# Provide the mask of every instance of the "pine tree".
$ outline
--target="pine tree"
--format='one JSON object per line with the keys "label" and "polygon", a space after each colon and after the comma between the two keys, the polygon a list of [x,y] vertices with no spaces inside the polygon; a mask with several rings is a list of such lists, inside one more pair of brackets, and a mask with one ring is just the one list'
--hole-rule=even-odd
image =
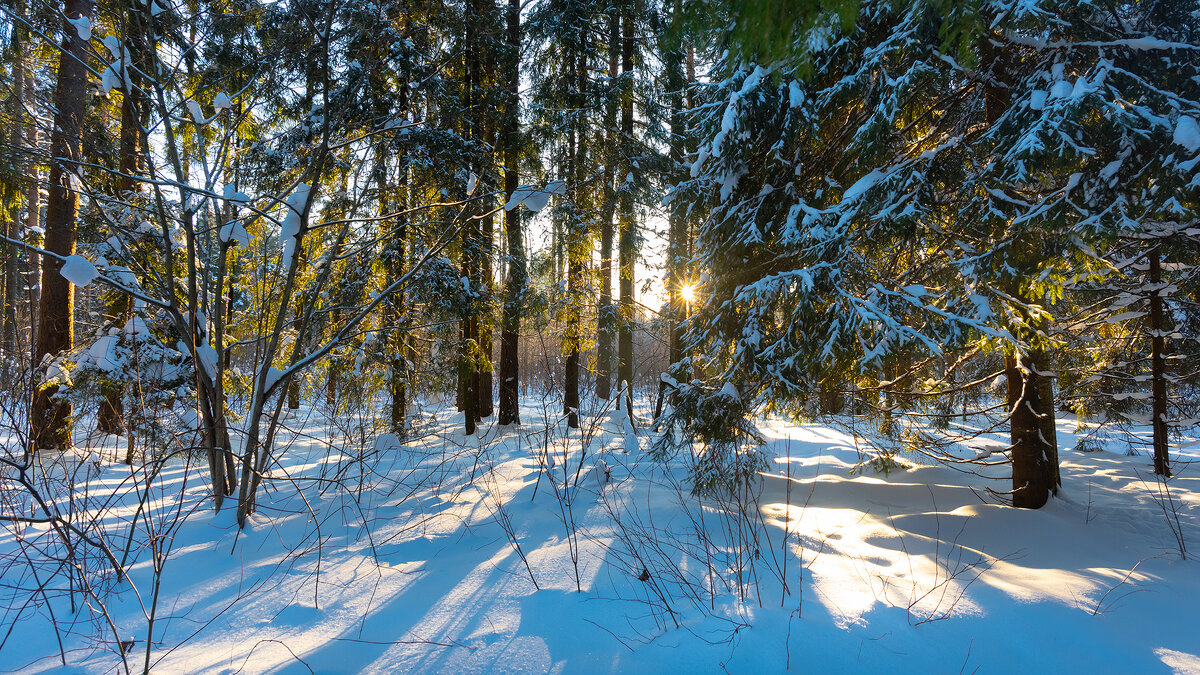
{"label": "pine tree", "polygon": [[[526,257],[520,208],[504,209],[504,228],[507,244],[507,268],[502,320],[501,349],[499,368],[499,406],[498,423],[502,425],[519,423],[519,339],[524,296],[527,282]],[[509,0],[506,15],[506,42],[501,76],[504,81],[505,95],[501,142],[504,170],[504,197],[506,205],[511,201],[519,183],[520,133],[520,55],[521,45],[520,0]]]}
{"label": "pine tree", "polygon": [[[87,81],[87,42],[92,9],[91,0],[65,0],[63,34],[58,62],[53,133],[51,137],[51,157],[46,222],[46,249],[57,256],[69,256],[75,253],[82,153],[82,121],[85,113]],[[71,349],[74,342],[74,287],[60,273],[62,258],[56,257],[43,262],[41,283],[41,301],[35,359],[40,360]],[[35,395],[31,416],[33,448],[64,449],[71,444],[71,404],[54,398],[58,386],[40,387]]]}

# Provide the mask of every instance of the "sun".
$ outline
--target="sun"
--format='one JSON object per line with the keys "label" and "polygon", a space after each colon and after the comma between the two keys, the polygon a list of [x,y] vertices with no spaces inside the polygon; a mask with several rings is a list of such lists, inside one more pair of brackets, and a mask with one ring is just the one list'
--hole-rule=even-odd
{"label": "sun", "polygon": [[681,287],[680,294],[683,300],[689,304],[694,302],[696,298],[696,284],[688,284]]}

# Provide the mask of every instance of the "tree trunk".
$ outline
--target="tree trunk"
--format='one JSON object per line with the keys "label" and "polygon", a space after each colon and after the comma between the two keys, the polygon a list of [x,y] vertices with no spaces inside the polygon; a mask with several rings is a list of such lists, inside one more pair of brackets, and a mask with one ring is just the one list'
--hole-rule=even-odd
{"label": "tree trunk", "polygon": [[[669,347],[668,360],[671,365],[683,360],[683,327],[687,317],[687,302],[684,291],[689,282],[686,271],[688,243],[686,213],[682,206],[683,200],[672,201],[669,217],[666,281],[669,305]],[[675,0],[672,6],[672,26],[674,37],[666,58],[667,84],[670,106],[670,122],[671,132],[669,148],[675,182],[680,182],[684,176],[682,169],[685,155],[684,140],[688,134],[684,118],[684,55],[682,45],[682,0]],[[660,395],[656,418],[660,410],[666,382],[660,380]]]}
{"label": "tree trunk", "polygon": [[[40,248],[45,244],[41,233],[41,197],[40,170],[37,160],[39,141],[39,127],[36,115],[36,79],[32,75],[33,71],[31,63],[30,50],[25,50],[23,54],[26,72],[25,107],[30,113],[31,118],[26,126],[26,146],[30,155],[28,163],[28,179],[25,233],[29,244]],[[29,267],[27,271],[29,294],[27,301],[30,336],[29,346],[34,349],[29,353],[36,358],[36,338],[33,326],[38,325],[40,314],[40,296],[41,256],[29,254],[27,258]]]}
{"label": "tree trunk", "polygon": [[1035,350],[1032,354],[1033,362],[1038,371],[1038,404],[1036,408],[1042,437],[1053,477],[1052,492],[1057,495],[1057,488],[1061,486],[1061,478],[1059,466],[1056,423],[1056,412],[1054,388],[1054,368],[1050,355],[1043,350]]}
{"label": "tree trunk", "polygon": [[[615,328],[617,314],[612,299],[613,252],[616,206],[615,180],[617,155],[617,100],[610,92],[605,111],[605,126],[607,138],[604,173],[604,211],[600,225],[600,283],[597,322],[598,343],[597,350],[596,396],[602,400],[607,400],[611,397],[612,373],[614,350]],[[609,16],[608,57],[608,71],[610,82],[616,82],[621,51],[620,14],[615,9]]]}
{"label": "tree trunk", "polygon": [[1055,490],[1056,472],[1049,445],[1042,436],[1042,425],[1037,411],[1043,406],[1040,395],[1043,387],[1034,360],[1025,354],[1006,355],[1005,372],[1007,383],[1007,400],[1011,414],[1011,454],[1013,470],[1013,505],[1020,508],[1041,508],[1048,500],[1051,492]]}
{"label": "tree trunk", "polygon": [[[0,315],[0,353],[3,357],[3,373],[7,381],[10,366],[24,359],[18,359],[18,322],[17,309],[19,304],[18,279],[18,249],[5,242],[4,248],[9,252],[4,256],[3,273],[3,311]],[[12,98],[14,102],[12,119],[10,152],[16,154],[24,143],[23,117],[20,108],[24,101],[25,71],[21,54],[26,49],[19,36],[18,29],[14,27],[13,32],[15,47],[18,51],[13,68]],[[3,234],[11,240],[18,240],[20,234],[19,202],[15,199],[7,213],[0,213],[0,217],[3,221]]]}
{"label": "tree trunk", "polygon": [[[386,303],[385,326],[390,369],[389,380],[389,430],[401,438],[405,437],[407,432],[408,363],[407,358],[407,334],[404,315],[405,311],[404,293],[395,293]],[[407,207],[407,172],[405,168],[406,159],[402,153],[400,160],[401,174],[398,186],[396,206],[399,212],[396,224],[396,231],[383,257],[389,285],[403,274],[406,265],[407,215],[404,211]],[[386,214],[391,207],[387,198],[385,181],[386,161],[381,157],[378,184],[381,215]]]}
{"label": "tree trunk", "polygon": [[[123,200],[132,201],[140,188],[138,177],[141,173],[143,127],[138,68],[145,67],[140,61],[137,65],[130,64],[127,69],[132,81],[122,94],[120,137],[118,190]],[[97,427],[100,432],[116,435],[127,433],[123,400],[124,387],[121,383],[111,382],[102,386],[102,400],[99,407]],[[125,292],[109,288],[106,292],[107,315],[112,327],[124,326],[132,316],[132,298]],[[139,34],[140,18],[131,10],[127,24],[125,47],[132,59],[140,53]]]}
{"label": "tree trunk", "polygon": [[[82,155],[81,133],[87,93],[87,46],[70,23],[64,20],[58,67],[58,80],[55,97],[55,122],[51,138],[51,159],[46,226],[46,250],[61,256],[71,255],[75,252],[80,181],[78,177]],[[42,291],[35,361],[39,364],[43,358],[58,354],[73,347],[74,287],[59,273],[63,263],[57,258],[48,258],[43,265],[41,284]],[[67,448],[70,444],[71,404],[54,398],[58,387],[44,387],[36,391],[31,414],[31,439],[35,448]],[[64,9],[66,18],[91,17],[92,8],[90,0],[67,0]]]}
{"label": "tree trunk", "polygon": [[[459,392],[460,405],[464,415],[464,433],[469,436],[475,433],[479,410],[478,337],[478,307],[477,298],[480,280],[479,266],[481,230],[476,210],[469,205],[463,216],[467,219],[461,235],[461,261],[462,275],[467,285],[467,295],[460,327]],[[476,3],[472,0],[466,6],[467,46],[464,55],[464,110],[468,111],[468,117],[464,121],[465,135],[472,140],[478,140],[480,127],[475,108],[480,65],[477,42],[471,34],[478,27]]]}
{"label": "tree trunk", "polygon": [[1152,439],[1154,455],[1154,471],[1158,476],[1168,477],[1172,476],[1169,458],[1169,431],[1167,419],[1167,380],[1165,364],[1165,336],[1166,332],[1163,297],[1165,290],[1162,280],[1161,258],[1160,249],[1156,246],[1149,255],[1150,293],[1149,297],[1150,313],[1151,357],[1152,409]]}
{"label": "tree trunk", "polygon": [[571,79],[575,89],[570,107],[574,110],[568,130],[568,157],[565,175],[571,207],[564,225],[567,236],[567,313],[565,331],[566,361],[564,407],[569,428],[579,428],[580,393],[579,395],[583,315],[584,259],[589,255],[586,224],[583,215],[584,168],[586,161],[586,122],[585,113],[587,81],[586,46],[579,51],[569,66]]}
{"label": "tree trunk", "polygon": [[[1052,382],[1049,377],[1042,377],[1040,369],[1045,363],[1044,354],[1017,352],[1006,355],[1007,402],[1010,410],[1010,422],[1013,498],[1014,507],[1039,508],[1047,502],[1051,493],[1057,491],[1058,469],[1056,440],[1047,437],[1046,432],[1053,434],[1054,414]],[[1008,72],[1006,60],[1011,56],[990,40],[981,41],[981,67],[990,71],[984,85],[984,118],[987,125],[995,126],[1011,104],[1012,88],[1000,81]],[[1036,244],[1014,241],[1009,248],[1016,257],[1012,264],[1024,268],[1037,261],[1040,253]],[[1021,297],[1015,280],[1008,292],[1015,297]]]}
{"label": "tree trunk", "polygon": [[[26,167],[27,188],[25,234],[27,243],[39,247],[45,245],[41,236],[40,207],[40,181],[38,161],[39,127],[36,111],[37,102],[36,98],[37,80],[33,74],[33,52],[28,30],[17,20],[13,25],[18,59],[15,68],[21,71],[23,78],[22,90],[24,109],[16,114],[25,133],[23,144],[28,158],[20,165]],[[30,294],[22,300],[26,310],[25,324],[28,328],[25,345],[26,352],[20,361],[25,362],[36,354],[36,329],[40,298],[39,285],[41,270],[41,255],[26,254],[27,267],[24,271]],[[28,8],[26,0],[19,0],[16,4],[16,16],[28,19]],[[27,119],[24,111],[28,111]]]}
{"label": "tree trunk", "polygon": [[[493,314],[490,310],[493,290],[493,259],[495,252],[495,233],[494,198],[484,201],[485,214],[481,221],[480,244],[480,286],[482,297],[481,307],[486,310],[477,314],[479,357],[477,394],[478,398],[478,413],[481,419],[491,417],[494,412],[493,386],[494,380]],[[478,124],[482,131],[482,139],[488,147],[495,148],[497,139],[495,118],[490,106],[481,105],[477,114],[483,117]],[[477,82],[495,83],[497,71],[495,60],[495,50],[490,49],[480,60]],[[477,193],[486,190],[485,185],[490,186],[496,174],[494,154],[488,152],[477,175]],[[497,11],[495,0],[487,0],[480,12],[489,27]],[[495,45],[495,38],[488,38],[487,45]]]}
{"label": "tree trunk", "polygon": [[[502,425],[519,423],[519,341],[520,319],[527,273],[519,206],[503,212],[508,251],[507,276],[503,309],[499,371],[500,385],[498,423]],[[520,39],[520,0],[509,0],[507,15],[507,52],[505,57],[506,97],[503,140],[505,172],[504,179],[506,204],[518,186],[519,136],[519,61]]]}
{"label": "tree trunk", "polygon": [[[620,320],[618,326],[618,380],[623,383],[626,392],[624,406],[632,424],[634,418],[632,409],[633,367],[633,328],[635,319],[634,302],[634,271],[636,251],[635,244],[635,220],[632,187],[626,178],[619,177],[620,189],[619,259],[620,267]],[[633,81],[634,25],[630,7],[623,12],[622,71],[624,78],[622,96],[621,142],[627,175],[633,169],[628,159],[633,154]]]}

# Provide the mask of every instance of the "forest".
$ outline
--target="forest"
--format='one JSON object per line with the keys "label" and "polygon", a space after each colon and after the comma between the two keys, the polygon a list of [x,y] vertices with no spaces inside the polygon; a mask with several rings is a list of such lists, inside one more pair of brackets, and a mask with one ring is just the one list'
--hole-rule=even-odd
{"label": "forest", "polygon": [[19,672],[929,672],[1062,671],[1200,673],[1200,574],[1190,550],[1200,519],[1200,1],[1179,0],[0,0],[0,670]]}

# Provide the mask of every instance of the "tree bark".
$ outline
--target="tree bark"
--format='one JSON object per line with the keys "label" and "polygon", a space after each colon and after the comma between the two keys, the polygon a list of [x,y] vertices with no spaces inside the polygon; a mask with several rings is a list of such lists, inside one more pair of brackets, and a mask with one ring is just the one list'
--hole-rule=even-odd
{"label": "tree bark", "polygon": [[564,410],[569,428],[579,428],[579,393],[583,311],[584,259],[590,252],[587,247],[586,227],[583,216],[584,209],[582,199],[584,186],[582,178],[586,152],[584,111],[587,82],[586,57],[587,48],[582,47],[569,66],[571,80],[575,87],[569,107],[574,110],[568,130],[568,156],[565,177],[568,182],[568,193],[571,205],[564,225],[567,238],[567,313],[565,331],[565,377]]}
{"label": "tree bark", "polygon": [[[634,271],[636,251],[635,217],[632,188],[627,179],[619,177],[620,211],[619,237],[620,291],[620,320],[618,326],[618,379],[625,388],[624,406],[631,422],[634,418],[632,408],[633,368],[633,328],[635,319],[634,302]],[[622,17],[622,72],[624,78],[622,96],[621,143],[627,176],[632,167],[629,157],[633,154],[633,75],[634,31],[632,9],[626,7]]]}
{"label": "tree bark", "polygon": [[[40,201],[40,175],[38,161],[39,130],[36,98],[37,80],[33,74],[33,52],[28,30],[19,22],[14,22],[14,33],[18,57],[16,68],[21,71],[23,79],[22,99],[23,109],[18,114],[25,136],[23,143],[28,157],[23,164],[27,172],[25,234],[27,243],[42,248]],[[36,355],[36,329],[39,313],[40,291],[41,257],[30,253],[26,257],[27,269],[23,270],[30,293],[22,300],[27,314],[25,324],[28,328],[28,338],[25,344],[26,352],[22,359],[23,363]],[[28,19],[29,12],[26,0],[19,0],[16,4],[16,16]]]}
{"label": "tree bark", "polygon": [[[0,315],[0,351],[3,355],[3,370],[7,379],[10,365],[18,359],[18,336],[19,328],[17,310],[19,304],[18,279],[19,275],[18,250],[6,242],[5,247],[8,252],[4,257],[3,272],[3,311]],[[17,52],[13,68],[12,99],[14,103],[12,120],[10,150],[16,156],[17,151],[24,143],[24,118],[19,107],[24,103],[25,73],[22,54],[26,48],[20,36],[19,29],[13,26],[13,43]],[[3,234],[10,239],[19,239],[20,224],[19,203],[14,200],[7,213],[0,213],[0,217],[3,221]]]}
{"label": "tree bark", "polygon": [[[64,33],[59,56],[54,127],[51,138],[51,158],[46,225],[46,250],[61,256],[69,256],[75,253],[82,149],[81,133],[86,101],[87,73],[85,65],[87,46],[70,23],[65,20],[62,25]],[[35,361],[40,363],[44,357],[56,355],[73,347],[74,288],[61,274],[62,260],[48,257],[43,266],[41,284],[42,291]],[[35,448],[64,449],[70,446],[71,406],[68,402],[56,399],[57,387],[43,387],[36,392],[31,413],[31,439]],[[64,10],[66,17],[72,19],[92,16],[91,0],[66,0]]]}
{"label": "tree bark", "polygon": [[[142,172],[143,104],[140,94],[140,77],[137,72],[146,65],[137,58],[137,63],[125,65],[131,81],[124,89],[122,96],[120,136],[118,190],[123,200],[132,201],[140,188],[138,177]],[[102,400],[99,407],[97,425],[99,431],[115,435],[127,433],[123,400],[125,386],[115,381],[102,386]],[[108,289],[106,293],[107,312],[111,327],[123,326],[132,316],[132,302],[128,294],[116,289]],[[132,8],[128,7],[124,46],[132,61],[141,53],[139,36],[140,18]]]}
{"label": "tree bark", "polygon": [[1017,353],[1006,356],[1005,371],[1007,382],[1007,400],[1011,414],[1011,452],[1013,471],[1013,505],[1020,508],[1041,508],[1047,501],[1056,484],[1056,466],[1052,459],[1049,446],[1042,434],[1042,425],[1037,411],[1043,406],[1041,394],[1043,386],[1034,361],[1029,355]]}
{"label": "tree bark", "polygon": [[1150,292],[1149,296],[1150,314],[1151,351],[1152,413],[1152,439],[1154,455],[1154,473],[1167,478],[1172,475],[1169,457],[1169,429],[1167,419],[1167,382],[1165,362],[1165,335],[1166,331],[1163,301],[1164,287],[1162,280],[1161,255],[1157,245],[1149,255]]}
{"label": "tree bark", "polygon": [[[604,173],[604,211],[600,225],[600,283],[597,322],[598,343],[597,350],[596,396],[603,401],[611,397],[612,373],[614,354],[615,326],[617,319],[617,313],[612,301],[613,252],[616,208],[615,180],[617,155],[617,100],[610,92],[605,111],[605,126],[607,138]],[[621,47],[620,14],[615,10],[610,14],[608,44],[608,72],[611,84],[617,81]]]}
{"label": "tree bark", "polygon": [[[26,79],[25,94],[25,106],[30,116],[29,122],[26,126],[26,147],[29,152],[25,231],[28,243],[36,247],[41,247],[45,244],[41,233],[41,195],[40,170],[37,158],[39,142],[39,129],[36,114],[36,79],[32,75],[33,71],[30,50],[25,50],[24,54]],[[30,254],[27,258],[29,267],[27,271],[29,291],[27,300],[31,355],[36,358],[36,338],[33,326],[38,325],[40,314],[40,297],[41,256]]]}
{"label": "tree bark", "polygon": [[[467,293],[460,326],[459,391],[460,406],[464,414],[464,434],[474,435],[479,415],[478,328],[478,298],[480,279],[480,221],[474,208],[469,206],[464,214],[467,219],[461,235],[461,271],[467,285]],[[464,37],[467,45],[464,55],[464,110],[468,112],[464,124],[465,135],[474,141],[480,137],[480,124],[476,107],[480,62],[478,45],[471,34],[478,26],[476,0],[470,0],[466,6],[466,19],[467,33]]]}
{"label": "tree bark", "polygon": [[[407,358],[407,333],[404,316],[405,310],[404,293],[397,293],[386,302],[385,327],[388,343],[390,373],[389,378],[389,426],[391,432],[402,438],[407,434],[408,363]],[[406,159],[402,154],[400,161],[401,178],[398,182],[397,206],[399,211],[396,224],[396,231],[383,257],[389,283],[399,278],[404,272],[407,250],[407,214],[403,212],[407,208]],[[381,215],[387,213],[390,207],[384,178],[387,163],[381,157],[378,184]]]}
{"label": "tree bark", "polygon": [[[527,273],[519,206],[504,212],[504,224],[508,251],[507,276],[502,321],[499,373],[500,385],[498,423],[502,425],[519,423],[519,341],[520,319]],[[519,136],[519,61],[520,39],[520,0],[508,0],[507,19],[507,52],[505,58],[506,96],[503,142],[505,172],[503,178],[506,204],[518,186]]]}

